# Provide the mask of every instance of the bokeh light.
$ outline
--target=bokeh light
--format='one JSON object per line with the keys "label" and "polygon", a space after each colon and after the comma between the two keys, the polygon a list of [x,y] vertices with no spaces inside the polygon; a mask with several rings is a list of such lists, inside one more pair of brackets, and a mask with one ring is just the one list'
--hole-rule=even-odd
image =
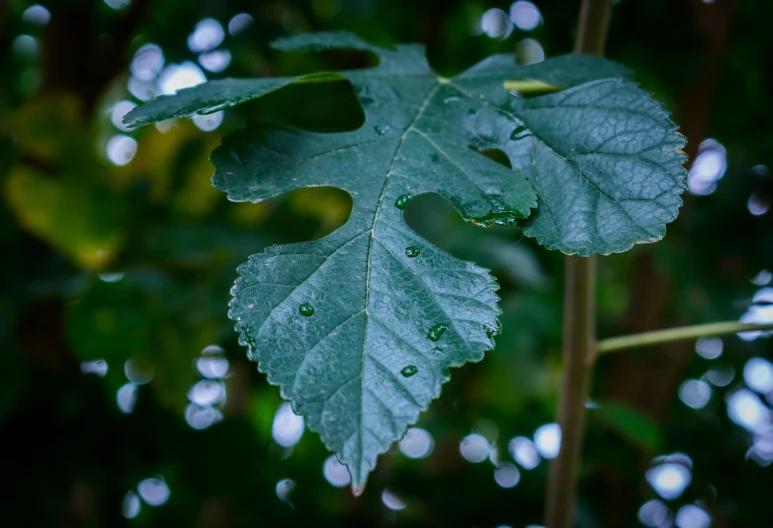
{"label": "bokeh light", "polygon": [[721,338],[715,337],[702,337],[697,340],[695,346],[696,353],[705,359],[712,360],[719,358],[723,351],[723,342]]}
{"label": "bokeh light", "polygon": [[770,200],[765,194],[758,192],[753,192],[750,196],[747,202],[747,207],[750,213],[755,216],[760,216],[766,214],[770,208]]}
{"label": "bokeh light", "polygon": [[291,504],[290,497],[296,487],[296,482],[291,479],[283,479],[278,481],[275,487],[275,492],[278,498],[283,502]]}
{"label": "bokeh light", "polygon": [[34,4],[25,10],[22,16],[23,21],[31,24],[40,25],[45,25],[49,22],[51,15],[48,9],[38,4]]}
{"label": "bokeh light", "polygon": [[731,383],[735,376],[735,368],[728,366],[724,367],[712,368],[705,374],[705,378],[713,385],[719,387],[725,387]]}
{"label": "bokeh light", "polygon": [[515,26],[524,31],[530,31],[536,28],[542,20],[542,16],[538,8],[532,2],[525,0],[518,0],[511,5],[510,10],[510,16]]}
{"label": "bokeh light", "polygon": [[148,43],[141,46],[135,53],[130,66],[131,74],[138,80],[147,82],[155,80],[161,72],[165,64],[165,59],[163,51],[157,44],[152,43]]}
{"label": "bokeh light", "polygon": [[205,406],[194,403],[187,405],[185,411],[185,417],[186,421],[193,429],[202,430],[210,427],[216,423],[222,421],[223,417],[222,411],[216,408],[209,406]]}
{"label": "bokeh light", "polygon": [[751,280],[752,283],[758,286],[764,286],[770,283],[773,278],[773,273],[769,270],[763,269],[753,278]]}
{"label": "bokeh light", "polygon": [[640,523],[644,526],[652,528],[671,528],[673,520],[673,514],[669,507],[663,502],[657,499],[653,499],[643,504],[638,510],[637,517]]}
{"label": "bokeh light", "polygon": [[102,359],[97,359],[99,360],[85,361],[81,362],[80,366],[82,374],[94,374],[100,377],[104,377],[108,371],[108,364],[106,360]]}
{"label": "bokeh light", "polygon": [[494,478],[496,483],[503,488],[513,488],[520,482],[520,473],[517,467],[513,464],[509,462],[503,462],[498,465],[494,471]]}
{"label": "bokeh light", "polygon": [[224,113],[222,110],[211,114],[201,115],[194,115],[192,119],[196,127],[203,131],[208,132],[217,129],[223,121]]}
{"label": "bokeh light", "polygon": [[37,38],[25,34],[15,37],[12,43],[12,48],[15,55],[21,58],[34,58],[37,54],[39,45]]}
{"label": "bokeh light", "polygon": [[134,409],[137,399],[138,387],[134,384],[130,382],[122,386],[117,390],[116,397],[117,404],[120,411],[125,414],[130,414]]}
{"label": "bokeh light", "polygon": [[701,380],[690,379],[683,382],[679,388],[679,396],[684,404],[696,410],[705,407],[711,397],[711,389],[708,383]]}
{"label": "bokeh light", "polygon": [[434,440],[431,434],[427,431],[420,428],[412,427],[407,430],[405,435],[399,443],[398,447],[401,453],[405,456],[412,459],[420,459],[428,457],[431,453],[434,447]]}
{"label": "bokeh light", "polygon": [[117,166],[124,166],[131,162],[137,152],[138,145],[135,139],[127,135],[119,134],[110,138],[107,144],[106,149],[107,156],[111,163]]}
{"label": "bokeh light", "polygon": [[757,432],[762,431],[770,425],[771,421],[771,412],[764,404],[756,394],[747,389],[739,389],[729,395],[726,399],[728,417],[735,423],[751,432]]}
{"label": "bokeh light", "polygon": [[399,511],[404,509],[407,507],[407,503],[402,500],[389,490],[385,488],[381,494],[381,498],[384,505],[391,510]]}
{"label": "bokeh light", "polygon": [[139,495],[146,504],[156,507],[161,506],[167,502],[170,496],[170,489],[164,479],[159,477],[153,477],[141,480],[137,487]]}
{"label": "bokeh light", "polygon": [[330,455],[323,464],[323,475],[330,485],[338,488],[348,486],[351,482],[350,474],[344,465],[340,463],[335,455]]}
{"label": "bokeh light", "polygon": [[557,457],[559,453],[561,444],[561,430],[559,425],[555,423],[550,423],[542,426],[537,429],[534,434],[534,443],[539,454],[546,459],[552,459]]}
{"label": "bokeh light", "polygon": [[773,391],[773,363],[764,358],[756,357],[748,360],[745,365],[743,371],[744,382],[753,390],[761,394],[767,394]]}
{"label": "bokeh light", "polygon": [[230,35],[235,37],[240,34],[251,25],[255,22],[252,16],[246,13],[240,13],[233,16],[230,20],[228,24],[228,31]]}
{"label": "bokeh light", "polygon": [[708,513],[697,505],[691,504],[686,504],[679,509],[676,515],[676,524],[677,528],[708,528],[711,524],[711,519]]}
{"label": "bokeh light", "polygon": [[124,364],[124,372],[128,380],[135,385],[141,385],[149,383],[152,379],[153,375],[152,371],[142,368],[135,359],[128,359]]}
{"label": "bokeh light", "polygon": [[727,168],[727,152],[724,146],[715,139],[705,139],[699,146],[698,154],[693,162],[688,174],[688,188],[690,193],[701,196],[709,195],[715,192],[717,188],[718,182],[724,175]]}
{"label": "bokeh light", "polygon": [[122,515],[128,519],[132,519],[136,517],[140,514],[141,508],[141,502],[139,497],[133,491],[129,491],[124,497],[122,504]]}
{"label": "bokeh light", "polygon": [[474,433],[465,437],[460,443],[459,449],[461,454],[468,462],[475,463],[480,463],[487,459],[489,454],[489,442],[482,434]]}
{"label": "bokeh light", "polygon": [[204,377],[212,379],[220,379],[227,376],[229,369],[229,361],[224,355],[224,350],[220,347],[216,345],[209,345],[202,350],[201,357],[195,360],[195,365],[198,372]]}
{"label": "bokeh light", "polygon": [[193,32],[188,36],[187,43],[189,48],[193,53],[198,53],[212,50],[219,46],[223,41],[225,36],[225,32],[222,25],[216,20],[212,18],[207,18],[198,22],[195,27]]}
{"label": "bokeh light", "polygon": [[131,4],[131,0],[104,0],[105,4],[113,9],[118,10],[124,9]]}
{"label": "bokeh light", "polygon": [[545,53],[543,47],[537,40],[530,38],[526,38],[519,41],[516,45],[516,53],[519,63],[524,64],[531,64],[540,62],[545,59]]}
{"label": "bokeh light", "polygon": [[189,60],[179,64],[171,64],[165,67],[159,76],[159,89],[161,94],[173,94],[182,89],[200,85],[208,80],[202,70],[194,63]]}
{"label": "bokeh light", "polygon": [[199,63],[207,70],[214,73],[219,73],[225,70],[230,65],[231,59],[231,54],[229,50],[225,49],[220,49],[200,54],[198,58]]}
{"label": "bokeh light", "polygon": [[524,469],[529,470],[536,468],[539,464],[541,459],[536,447],[530,439],[522,436],[512,438],[508,444],[508,449],[513,459]]}
{"label": "bokeh light", "polygon": [[292,410],[291,404],[287,402],[283,402],[278,408],[275,414],[272,426],[272,436],[275,442],[281,446],[287,448],[292,447],[299,442],[303,435],[304,431],[304,418],[295,414]]}
{"label": "bokeh light", "polygon": [[481,18],[480,25],[482,32],[491,38],[502,39],[509,37],[513,30],[513,25],[512,21],[506,12],[498,8],[491,8],[484,12]]}
{"label": "bokeh light", "polygon": [[98,278],[103,282],[110,283],[114,283],[119,281],[123,279],[126,273],[122,272],[106,272],[98,274]]}
{"label": "bokeh light", "polygon": [[692,462],[686,455],[680,454],[657,457],[653,462],[655,465],[646,471],[645,477],[647,481],[658,494],[663,498],[667,500],[673,500],[681,496],[692,480]]}
{"label": "bokeh light", "polygon": [[201,406],[210,406],[215,404],[219,404],[224,402],[226,395],[225,385],[222,382],[208,379],[197,381],[191,388],[188,393],[188,398],[191,402]]}

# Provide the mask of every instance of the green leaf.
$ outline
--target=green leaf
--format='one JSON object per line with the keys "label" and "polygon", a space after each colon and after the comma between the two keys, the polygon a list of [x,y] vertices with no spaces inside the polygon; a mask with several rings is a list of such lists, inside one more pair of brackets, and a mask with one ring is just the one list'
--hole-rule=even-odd
{"label": "green leaf", "polygon": [[[481,359],[485,350],[491,349],[498,326],[497,284],[485,269],[450,256],[413,233],[403,220],[403,210],[411,196],[435,192],[448,199],[464,219],[482,225],[507,225],[527,217],[537,202],[535,191],[545,192],[546,176],[535,172],[527,146],[542,160],[544,145],[571,149],[586,128],[574,122],[577,96],[552,113],[541,114],[538,103],[569,93],[597,93],[598,80],[613,77],[621,88],[639,90],[630,82],[619,80],[630,73],[614,63],[588,56],[565,56],[528,67],[517,66],[511,56],[493,56],[451,80],[439,77],[428,66],[422,46],[402,45],[390,50],[373,46],[348,33],[304,35],[278,41],[274,46],[287,50],[312,50],[349,47],[376,53],[381,61],[375,68],[291,79],[223,80],[182,91],[179,96],[160,98],[129,113],[124,121],[131,125],[223,108],[293,83],[347,78],[364,109],[365,122],[358,130],[342,133],[314,133],[276,124],[256,123],[225,138],[211,158],[216,170],[212,183],[234,201],[258,202],[300,187],[333,186],[351,193],[354,207],[346,224],[322,240],[267,248],[240,266],[229,312],[251,357],[306,420],[351,471],[354,490],[361,490],[376,461],[437,396],[450,368]],[[557,94],[531,99],[517,99],[503,88],[506,81],[533,80],[566,90]],[[569,221],[564,231],[541,233],[539,218],[526,229],[546,245],[578,238]],[[501,148],[510,157],[514,172],[475,151]],[[571,127],[568,140],[557,133],[558,123]],[[579,210],[565,200],[563,213]],[[539,168],[550,171],[559,163]]]}
{"label": "green leaf", "polygon": [[634,446],[650,452],[655,452],[660,448],[662,441],[662,433],[660,427],[649,417],[627,404],[611,402],[600,402],[600,407],[595,412],[597,417]]}
{"label": "green leaf", "polygon": [[[680,196],[686,188],[685,154],[681,151],[685,141],[658,102],[634,83],[621,78],[607,78],[569,86],[602,72],[593,62],[575,67],[571,61],[580,57],[563,57],[564,64],[553,66],[549,60],[537,65],[532,77],[567,89],[558,93],[529,99],[513,98],[504,93],[493,79],[507,78],[507,69],[498,64],[502,59],[485,61],[453,81],[464,93],[483,97],[488,103],[487,111],[480,114],[478,130],[485,130],[485,121],[492,123],[488,135],[482,135],[474,145],[478,148],[501,148],[509,157],[515,172],[526,176],[536,189],[539,197],[537,210],[527,223],[525,233],[547,248],[584,256],[595,253],[606,254],[628,250],[636,243],[653,243],[664,236],[666,224],[675,219],[682,202]],[[496,115],[510,116],[516,129],[498,129],[493,125]]]}

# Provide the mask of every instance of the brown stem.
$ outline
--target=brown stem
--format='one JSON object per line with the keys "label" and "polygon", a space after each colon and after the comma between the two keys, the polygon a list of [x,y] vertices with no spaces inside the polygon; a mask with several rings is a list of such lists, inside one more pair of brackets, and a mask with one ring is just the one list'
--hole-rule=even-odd
{"label": "brown stem", "polygon": [[[557,458],[551,463],[548,482],[546,504],[546,524],[548,528],[570,528],[572,524],[578,470],[581,452],[585,418],[585,407],[596,357],[595,271],[596,257],[582,258],[567,256],[565,266],[565,281],[562,379],[558,407],[557,420],[562,432],[561,449]],[[612,0],[583,0],[581,8],[575,47],[575,53],[603,54],[610,15]]]}
{"label": "brown stem", "polygon": [[565,281],[562,378],[559,400],[557,420],[562,432],[561,447],[558,457],[551,463],[547,490],[546,521],[548,528],[567,528],[571,526],[575,499],[577,475],[581,451],[585,417],[585,406],[596,356],[595,333],[595,257],[583,258],[567,256],[565,266]]}

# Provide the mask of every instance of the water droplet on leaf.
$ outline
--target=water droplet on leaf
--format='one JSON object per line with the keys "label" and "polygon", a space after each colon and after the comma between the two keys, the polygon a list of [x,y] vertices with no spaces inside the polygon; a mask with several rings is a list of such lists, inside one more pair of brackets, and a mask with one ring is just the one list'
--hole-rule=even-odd
{"label": "water droplet on leaf", "polygon": [[501,333],[502,326],[500,321],[496,320],[491,326],[486,326],[486,331],[487,337],[492,338],[497,335]]}
{"label": "water droplet on leaf", "polygon": [[374,125],[374,129],[377,134],[377,135],[382,136],[386,134],[388,134],[391,129],[390,127],[385,125],[383,126],[376,125],[375,127]]}
{"label": "water droplet on leaf", "polygon": [[405,253],[409,258],[413,258],[417,257],[420,253],[420,249],[418,247],[414,246],[410,246],[405,249]]}
{"label": "water droplet on leaf", "polygon": [[448,325],[444,323],[440,323],[435,325],[430,328],[427,337],[432,341],[438,341],[446,330],[448,329]]}
{"label": "water droplet on leaf", "polygon": [[299,306],[299,311],[301,315],[308,317],[314,314],[314,309],[311,304],[310,305],[307,301]]}
{"label": "water droplet on leaf", "polygon": [[418,372],[418,368],[416,366],[412,365],[408,365],[401,370],[401,374],[405,377],[410,377],[414,375]]}
{"label": "water droplet on leaf", "polygon": [[498,198],[490,195],[488,198],[492,206],[491,210],[487,215],[471,218],[470,221],[476,225],[487,227],[491,227],[492,225],[509,226],[513,224],[521,215],[514,211]]}
{"label": "water droplet on leaf", "polygon": [[407,194],[399,195],[395,202],[395,206],[400,209],[404,209],[411,198],[411,195]]}
{"label": "water droplet on leaf", "polygon": [[456,102],[460,100],[459,97],[455,96],[449,96],[451,97],[446,97],[443,101],[444,104],[450,104]]}
{"label": "water droplet on leaf", "polygon": [[530,131],[523,125],[518,125],[512,132],[510,136],[510,140],[518,140],[530,135]]}

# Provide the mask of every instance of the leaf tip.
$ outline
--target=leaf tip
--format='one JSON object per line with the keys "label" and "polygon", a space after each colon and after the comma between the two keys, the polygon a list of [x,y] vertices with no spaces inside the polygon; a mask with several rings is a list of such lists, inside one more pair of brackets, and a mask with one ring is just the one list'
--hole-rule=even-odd
{"label": "leaf tip", "polygon": [[357,498],[361,496],[364,492],[366,486],[366,482],[358,483],[353,481],[351,486],[351,490],[354,497]]}

